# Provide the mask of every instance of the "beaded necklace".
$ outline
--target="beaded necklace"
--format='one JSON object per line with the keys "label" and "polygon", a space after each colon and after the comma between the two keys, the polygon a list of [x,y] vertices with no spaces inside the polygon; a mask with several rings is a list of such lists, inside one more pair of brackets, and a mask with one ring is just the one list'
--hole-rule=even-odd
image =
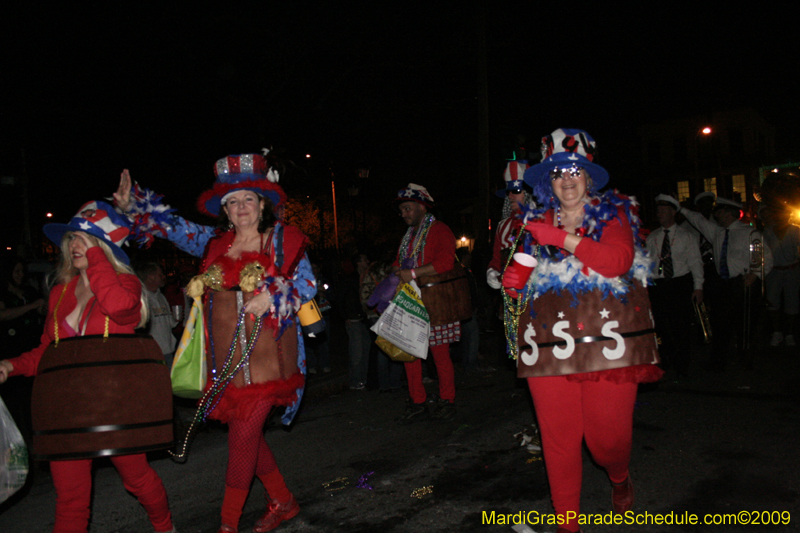
{"label": "beaded necklace", "polygon": [[[539,252],[539,246],[535,245],[533,254],[537,261],[537,265],[527,281],[525,286],[522,290],[518,291],[518,298],[514,298],[509,295],[506,290],[502,290],[503,302],[505,335],[507,342],[507,351],[512,359],[517,360],[519,350],[519,346],[517,341],[518,335],[520,317],[524,312],[534,292],[534,286],[540,253]],[[511,250],[516,250],[524,232],[521,228],[516,238]],[[504,272],[508,269],[513,257],[513,253],[510,253],[506,261]]]}
{"label": "beaded necklace", "polygon": [[[406,232],[401,242],[399,252],[399,261],[401,265],[407,257],[411,257],[415,263],[411,267],[417,267],[421,264],[424,264],[424,248],[428,232],[431,226],[436,219],[432,214],[426,214],[418,230],[414,236],[415,227],[409,227]],[[409,248],[413,246],[413,250],[409,255]]]}
{"label": "beaded necklace", "polygon": [[[557,227],[562,230],[566,227],[562,224],[561,215],[561,206],[559,205],[556,209],[556,219]],[[582,225],[575,228],[575,235],[580,236],[585,236],[585,230]],[[583,219],[582,222],[583,224]]]}
{"label": "beaded necklace", "polygon": [[258,340],[261,331],[262,317],[256,317],[250,337],[243,347],[241,358],[237,364],[233,366],[233,358],[240,333],[244,331],[244,321],[247,314],[243,308],[239,314],[236,327],[230,347],[224,363],[218,377],[200,399],[197,410],[181,445],[180,453],[168,452],[174,457],[180,459],[185,458],[189,441],[194,429],[199,422],[204,421],[214,410],[223,396],[225,390],[240,370],[249,362],[249,358]]}
{"label": "beaded necklace", "polygon": [[[208,295],[208,334],[212,366],[211,371],[213,381],[216,382],[217,380],[216,360],[214,348],[214,337],[211,325],[213,321],[213,292]],[[272,247],[272,242],[273,228],[270,228],[268,234],[261,234],[261,248],[259,252],[261,254],[265,254],[271,257],[270,254]],[[228,249],[229,251],[233,243],[233,239],[228,245]],[[264,236],[266,235],[266,242]]]}

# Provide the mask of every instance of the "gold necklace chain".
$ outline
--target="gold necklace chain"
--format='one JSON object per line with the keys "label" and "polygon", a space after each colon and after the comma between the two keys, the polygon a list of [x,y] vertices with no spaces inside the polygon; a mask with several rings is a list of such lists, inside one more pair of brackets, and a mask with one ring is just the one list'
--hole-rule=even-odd
{"label": "gold necklace chain", "polygon": [[[69,284],[65,283],[63,289],[55,306],[53,311],[54,333],[54,347],[58,346],[60,340],[59,333],[59,324],[57,312],[65,294],[66,294],[67,288]],[[107,340],[109,336],[109,318],[106,314],[104,322],[104,340]],[[87,322],[89,317],[87,317]]]}

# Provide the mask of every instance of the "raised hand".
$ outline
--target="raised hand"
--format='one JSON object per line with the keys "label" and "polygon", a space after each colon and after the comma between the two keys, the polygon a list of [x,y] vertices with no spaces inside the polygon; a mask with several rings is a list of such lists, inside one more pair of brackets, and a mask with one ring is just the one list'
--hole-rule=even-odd
{"label": "raised hand", "polygon": [[131,203],[131,193],[132,181],[128,169],[124,169],[120,176],[120,182],[117,191],[113,193],[113,197],[118,208],[122,210],[124,213],[128,213]]}

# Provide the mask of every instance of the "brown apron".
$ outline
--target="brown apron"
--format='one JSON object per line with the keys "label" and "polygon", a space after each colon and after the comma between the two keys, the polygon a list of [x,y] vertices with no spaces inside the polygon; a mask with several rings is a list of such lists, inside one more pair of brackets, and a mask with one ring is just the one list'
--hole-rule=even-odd
{"label": "brown apron", "polygon": [[[274,330],[263,326],[249,360],[249,369],[239,370],[231,384],[240,388],[252,383],[262,383],[278,380],[286,380],[298,372],[297,359],[297,338],[296,327],[293,320],[283,333],[277,342],[274,338]],[[238,291],[211,291],[204,310],[206,321],[210,321],[210,336],[213,343],[214,360],[211,359],[211,346],[208,347],[208,369],[215,364],[218,376],[222,369],[231,346],[238,318],[237,294],[242,294],[242,300],[245,304],[253,297],[253,293],[242,293]],[[241,360],[242,352],[241,338],[237,338],[231,369]],[[245,318],[245,339],[249,342],[254,323],[249,313]]]}
{"label": "brown apron", "polygon": [[531,301],[534,311],[534,317],[527,309],[520,318],[518,336],[519,354],[517,362],[519,377],[533,377],[563,375],[598,371],[644,364],[655,364],[659,362],[656,338],[650,303],[647,291],[637,279],[628,293],[620,298],[608,295],[604,300],[599,289],[574,296],[567,289],[559,293],[549,292]]}
{"label": "brown apron", "polygon": [[32,399],[33,451],[35,459],[46,460],[83,459],[104,456],[132,454],[168,448],[173,445],[173,412],[170,376],[159,346],[152,338],[133,335],[117,334],[104,339],[102,335],[74,337],[61,340],[58,346],[51,344],[43,354],[33,386]]}

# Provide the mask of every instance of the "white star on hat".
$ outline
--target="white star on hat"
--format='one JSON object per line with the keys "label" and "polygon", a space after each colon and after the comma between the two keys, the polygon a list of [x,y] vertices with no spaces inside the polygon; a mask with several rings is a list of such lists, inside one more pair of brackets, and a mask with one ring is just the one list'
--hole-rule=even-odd
{"label": "white star on hat", "polygon": [[565,318],[564,317],[564,313],[560,311],[558,314],[558,318],[561,319]]}
{"label": "white star on hat", "polygon": [[606,319],[610,318],[609,317],[609,314],[610,312],[604,308],[602,311],[600,311],[601,318]]}
{"label": "white star on hat", "polygon": [[91,225],[88,221],[83,221],[85,222],[81,222],[79,225],[81,229],[87,230],[91,229],[92,226]]}

